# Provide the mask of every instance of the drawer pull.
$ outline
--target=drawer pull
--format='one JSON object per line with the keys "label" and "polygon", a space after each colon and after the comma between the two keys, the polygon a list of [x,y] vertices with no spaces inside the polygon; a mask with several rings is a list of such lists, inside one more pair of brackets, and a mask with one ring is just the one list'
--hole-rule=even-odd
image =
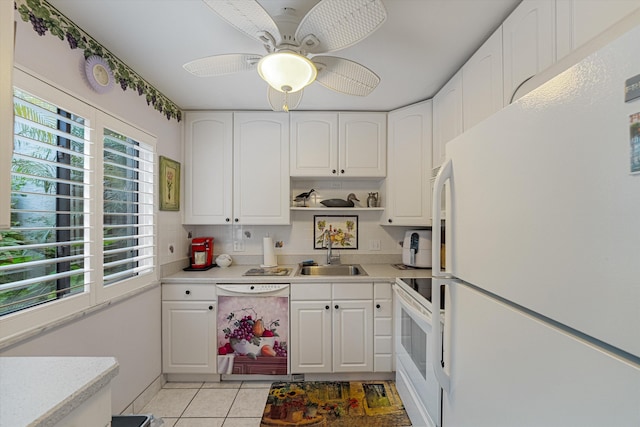
{"label": "drawer pull", "polygon": [[376,308],[379,309],[381,308],[381,305],[380,304],[376,304]]}
{"label": "drawer pull", "polygon": [[339,309],[339,305],[336,304],[334,307],[335,309]]}
{"label": "drawer pull", "polygon": [[213,306],[211,304],[208,308],[209,310],[213,310]]}
{"label": "drawer pull", "polygon": [[327,304],[325,307],[326,310],[329,310],[330,308],[329,304],[328,306]]}
{"label": "drawer pull", "polygon": [[190,290],[186,290],[185,293],[186,295],[190,295],[191,293],[191,291]]}

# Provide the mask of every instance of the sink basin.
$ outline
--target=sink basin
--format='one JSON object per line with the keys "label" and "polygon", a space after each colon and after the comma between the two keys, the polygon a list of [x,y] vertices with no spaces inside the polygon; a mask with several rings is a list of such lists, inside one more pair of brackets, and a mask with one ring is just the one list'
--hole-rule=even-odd
{"label": "sink basin", "polygon": [[339,264],[335,265],[309,266],[304,266],[298,271],[297,275],[302,276],[366,276],[368,275],[360,265],[356,264]]}

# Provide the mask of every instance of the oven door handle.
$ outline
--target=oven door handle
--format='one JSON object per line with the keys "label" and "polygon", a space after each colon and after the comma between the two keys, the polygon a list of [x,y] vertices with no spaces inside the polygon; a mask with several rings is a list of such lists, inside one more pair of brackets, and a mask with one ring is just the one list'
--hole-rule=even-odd
{"label": "oven door handle", "polygon": [[[440,309],[434,309],[432,316],[433,318],[433,324],[432,328],[434,337],[433,353],[433,367],[436,378],[444,391],[448,393],[450,389],[450,374],[447,374],[444,370],[445,363],[443,359],[443,337],[441,319],[441,313]],[[446,280],[433,278],[432,281],[432,301],[433,307],[441,308],[441,288],[448,284]],[[449,309],[451,309],[451,303],[449,303]],[[449,371],[451,372],[451,367],[449,367]]]}
{"label": "oven door handle", "polygon": [[396,295],[401,301],[402,307],[408,311],[414,316],[430,324],[433,320],[423,312],[415,307],[416,302],[414,302],[413,298],[406,293],[399,285],[393,283],[393,288]]}

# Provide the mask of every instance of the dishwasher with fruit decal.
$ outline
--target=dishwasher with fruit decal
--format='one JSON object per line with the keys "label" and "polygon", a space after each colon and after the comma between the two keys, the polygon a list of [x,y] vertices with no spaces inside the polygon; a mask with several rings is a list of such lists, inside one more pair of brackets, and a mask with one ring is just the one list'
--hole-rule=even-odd
{"label": "dishwasher with fruit decal", "polygon": [[237,380],[249,379],[256,380],[264,379],[273,380],[280,376],[288,376],[290,371],[287,348],[289,333],[289,284],[263,283],[261,284],[216,284],[217,300],[217,319],[218,371],[222,379]]}

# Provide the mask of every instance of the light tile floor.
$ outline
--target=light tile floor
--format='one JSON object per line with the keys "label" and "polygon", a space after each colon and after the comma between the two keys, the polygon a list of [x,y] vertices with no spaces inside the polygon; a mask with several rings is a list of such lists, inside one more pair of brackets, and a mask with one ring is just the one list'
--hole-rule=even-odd
{"label": "light tile floor", "polygon": [[156,418],[162,418],[164,422],[164,427],[259,427],[262,415],[266,402],[271,382],[230,382],[226,381],[221,383],[208,382],[186,383],[168,382],[139,413],[146,414],[152,414]]}

